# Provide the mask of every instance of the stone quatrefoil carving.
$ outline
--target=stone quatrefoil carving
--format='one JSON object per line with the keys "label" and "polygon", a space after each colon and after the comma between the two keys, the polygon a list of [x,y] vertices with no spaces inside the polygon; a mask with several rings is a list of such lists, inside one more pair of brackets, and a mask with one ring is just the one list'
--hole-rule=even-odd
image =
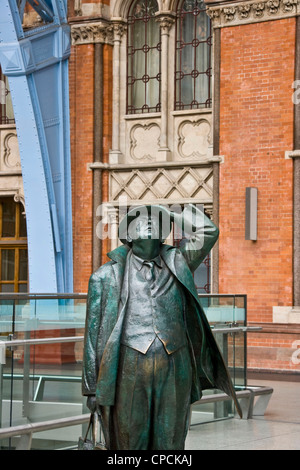
{"label": "stone quatrefoil carving", "polygon": [[178,151],[179,155],[183,158],[192,160],[199,159],[207,157],[209,148],[212,144],[211,137],[211,126],[209,122],[205,119],[200,119],[196,121],[187,120],[183,121],[179,126],[178,131]]}
{"label": "stone quatrefoil carving", "polygon": [[146,161],[150,162],[156,160],[156,155],[159,149],[160,145],[160,127],[155,123],[151,123],[149,124],[137,124],[132,127],[130,134],[130,155],[133,160],[138,161]]}
{"label": "stone quatrefoil carving", "polygon": [[[208,157],[209,148],[212,144],[211,135],[211,126],[208,120],[202,119],[194,121],[187,119],[180,123],[178,130],[177,142],[178,140],[177,150],[180,157],[186,160],[198,160]],[[155,161],[160,147],[160,128],[158,124],[154,123],[137,124],[132,127],[130,133],[130,155],[132,159],[136,161],[151,162]]]}
{"label": "stone quatrefoil carving", "polygon": [[3,155],[1,156],[4,164],[7,169],[14,169],[18,170],[21,169],[21,166],[19,150],[17,135],[16,133],[11,132],[6,135],[3,142]]}

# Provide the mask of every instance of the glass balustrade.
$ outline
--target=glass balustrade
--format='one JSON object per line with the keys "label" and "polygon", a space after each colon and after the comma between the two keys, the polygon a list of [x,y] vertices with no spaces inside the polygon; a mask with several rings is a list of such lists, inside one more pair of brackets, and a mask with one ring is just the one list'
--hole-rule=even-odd
{"label": "glass balustrade", "polygon": [[[81,394],[81,378],[83,343],[86,308],[86,294],[56,296],[46,295],[2,294],[0,301],[0,429],[17,426],[79,416],[87,413],[86,400]],[[234,384],[238,390],[246,386],[246,334],[244,330],[246,325],[246,296],[199,295],[199,298],[228,367]],[[68,449],[75,448],[79,437],[83,435],[85,425],[78,424],[70,427],[55,429],[34,433],[31,446],[32,449]],[[214,400],[192,405],[191,426],[204,422],[233,417],[233,409],[231,401],[214,402]],[[0,449],[14,449],[18,443],[19,437],[0,439]],[[204,396],[218,394],[217,390],[205,392]]]}
{"label": "glass balustrade", "polygon": [[[81,378],[83,341],[86,307],[86,295],[50,296],[7,295],[0,297],[0,341],[10,340],[13,345],[2,350],[0,406],[1,428],[77,416],[87,412],[85,401],[81,395]],[[38,449],[48,448],[53,449],[75,446],[82,431],[82,426],[78,426],[51,430],[34,434],[31,448]],[[1,448],[14,448],[17,437],[0,441]]]}
{"label": "glass balustrade", "polygon": [[[237,391],[244,389],[247,384],[246,366],[247,362],[246,352],[247,336],[246,325],[247,327],[247,297],[244,295],[199,295],[199,299],[211,327],[213,333],[229,371],[234,386]],[[232,400],[214,401],[213,395],[224,394],[219,390],[207,390],[203,392],[203,400],[197,403],[192,406],[191,425],[233,417],[235,412]]]}

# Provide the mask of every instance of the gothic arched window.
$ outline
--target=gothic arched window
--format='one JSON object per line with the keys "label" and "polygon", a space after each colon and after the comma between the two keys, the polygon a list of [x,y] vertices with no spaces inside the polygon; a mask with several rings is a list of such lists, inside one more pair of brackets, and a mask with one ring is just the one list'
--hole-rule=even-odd
{"label": "gothic arched window", "polygon": [[155,14],[158,10],[158,5],[156,0],[137,0],[132,3],[129,14],[128,21],[128,32],[127,55],[128,68],[127,75],[127,114],[159,112],[161,108],[160,95],[161,69],[161,46],[160,29],[159,25],[156,21]]}
{"label": "gothic arched window", "polygon": [[212,39],[211,26],[211,22],[206,12],[206,8],[203,0],[184,0],[177,12],[176,33],[176,60],[175,83],[175,110],[210,108],[212,104],[211,91],[211,45]]}

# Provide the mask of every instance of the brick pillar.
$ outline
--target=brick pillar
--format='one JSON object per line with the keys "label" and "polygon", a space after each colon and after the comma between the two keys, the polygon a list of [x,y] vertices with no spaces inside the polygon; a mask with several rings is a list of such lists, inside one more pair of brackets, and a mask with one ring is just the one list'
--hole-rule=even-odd
{"label": "brick pillar", "polygon": [[[293,171],[294,180],[293,184],[294,188],[293,201],[293,219],[294,217],[293,226],[294,235],[293,246],[293,305],[296,307],[300,307],[300,152],[296,152],[298,156],[294,156]],[[294,150],[300,150],[300,103],[294,105]],[[300,18],[296,17],[296,50],[295,73],[295,80],[300,80]]]}

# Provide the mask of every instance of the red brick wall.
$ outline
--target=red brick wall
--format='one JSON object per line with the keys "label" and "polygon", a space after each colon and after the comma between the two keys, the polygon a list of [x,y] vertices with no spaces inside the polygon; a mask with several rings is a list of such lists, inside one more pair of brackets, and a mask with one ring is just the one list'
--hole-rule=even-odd
{"label": "red brick wall", "polygon": [[93,162],[93,151],[94,87],[94,45],[73,46],[70,61],[70,95],[71,149],[72,183],[73,225],[73,250],[74,272],[74,292],[87,292],[88,280],[92,270],[92,171],[88,169],[88,164]]}
{"label": "red brick wall", "polygon": [[255,370],[260,369],[269,370],[299,371],[300,363],[299,345],[300,333],[299,325],[295,324],[291,325],[263,325],[263,330],[259,333],[251,333],[248,343],[248,367]]}
{"label": "red brick wall", "polygon": [[[248,320],[258,322],[272,322],[272,306],[292,306],[292,162],[284,157],[285,151],[293,148],[293,122],[292,85],[294,78],[295,18],[221,29],[221,98],[220,121],[220,154],[224,155],[225,161],[221,166],[220,177],[220,293],[246,293],[248,297]],[[249,186],[258,187],[258,242],[245,241],[245,189]]]}
{"label": "red brick wall", "polygon": [[[94,44],[73,46],[70,61],[70,81],[71,147],[72,182],[73,228],[74,292],[87,292],[89,278],[92,272],[92,242],[93,176],[92,171],[88,169],[88,165],[93,162],[94,130]],[[112,136],[112,47],[108,45],[103,45],[103,132],[103,161],[108,163]],[[103,171],[102,196],[103,201],[108,201],[108,173]],[[107,261],[106,254],[110,249],[110,242],[106,239],[103,243],[103,262]]]}

